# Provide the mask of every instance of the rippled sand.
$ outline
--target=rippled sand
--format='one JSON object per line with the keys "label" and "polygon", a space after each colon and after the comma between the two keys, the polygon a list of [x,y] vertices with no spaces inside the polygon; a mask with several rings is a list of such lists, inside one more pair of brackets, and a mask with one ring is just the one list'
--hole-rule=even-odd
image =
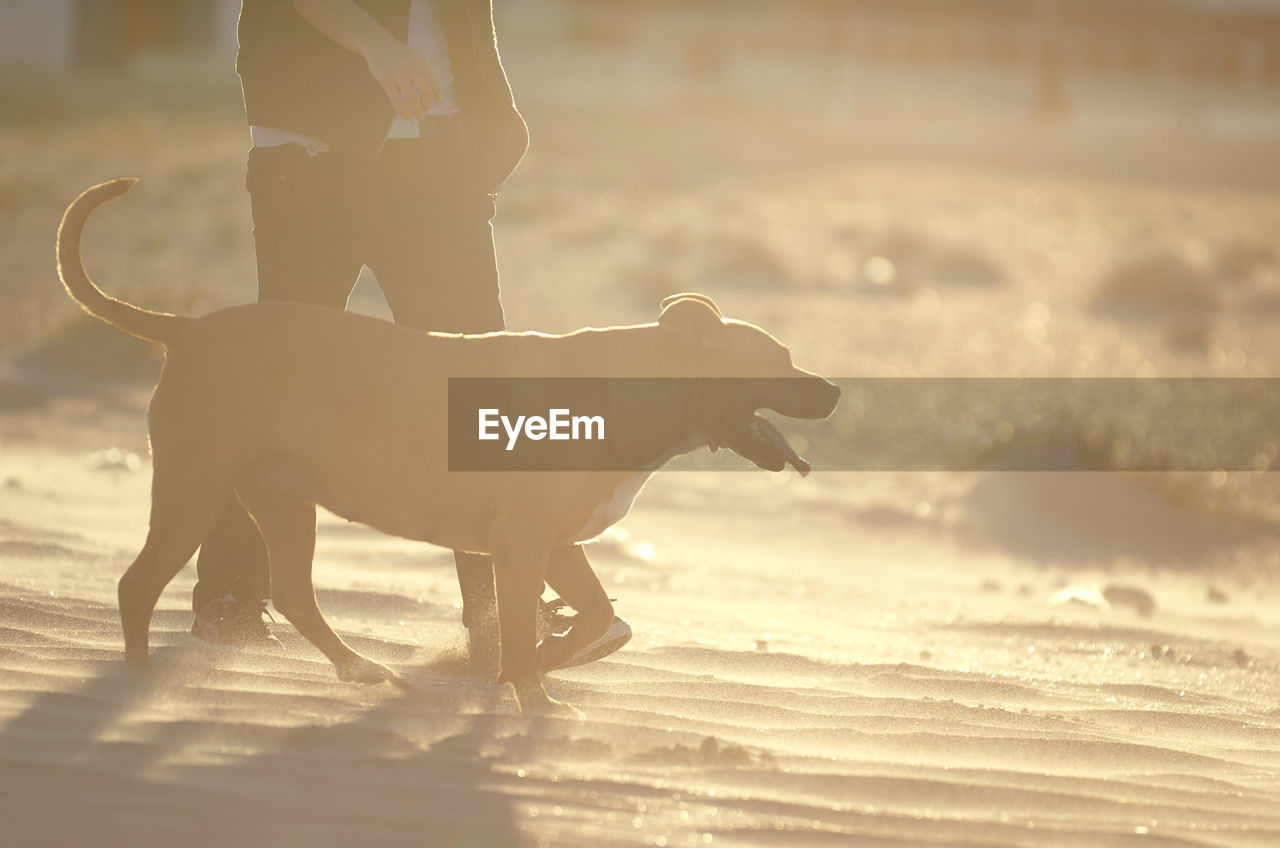
{"label": "rippled sand", "polygon": [[[6,456],[0,540],[0,806],[12,844],[136,844],[139,839],[209,846],[245,840],[291,844],[660,844],[1273,845],[1280,836],[1280,642],[1275,589],[1219,580],[1199,569],[1111,571],[1001,548],[982,485],[1012,485],[1020,476],[932,481],[952,493],[922,516],[912,482],[867,475],[820,475],[808,481],[760,474],[671,474],[657,477],[624,528],[598,543],[593,558],[637,635],[632,645],[603,662],[551,676],[547,688],[585,711],[585,721],[521,718],[505,689],[466,672],[452,567],[446,554],[323,517],[316,574],[322,606],[346,640],[410,678],[415,692],[341,685],[319,653],[280,623],[284,651],[214,649],[187,636],[190,568],[167,590],[153,624],[154,676],[138,681],[123,668],[113,585],[142,537],[148,470],[90,469],[84,455],[48,446]],[[1119,580],[1157,604],[1151,614],[1089,594]],[[1067,475],[1058,484],[1090,491],[1100,475]]]}

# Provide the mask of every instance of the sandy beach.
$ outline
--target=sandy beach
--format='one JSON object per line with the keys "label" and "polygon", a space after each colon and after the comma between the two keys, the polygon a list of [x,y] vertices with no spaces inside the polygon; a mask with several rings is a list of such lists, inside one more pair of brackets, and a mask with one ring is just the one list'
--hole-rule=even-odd
{"label": "sandy beach", "polygon": [[[657,844],[1272,845],[1278,837],[1277,600],[1274,584],[1221,581],[1197,570],[1037,563],[976,539],[999,519],[984,487],[1073,489],[1082,498],[1150,495],[1099,475],[1014,475],[951,483],[952,499],[924,518],[917,497],[946,487],[887,475],[666,474],[653,481],[635,515],[594,547],[593,558],[638,636],[625,650],[599,663],[550,675],[548,690],[585,711],[585,721],[520,717],[506,688],[468,673],[455,583],[447,555],[330,518],[322,520],[316,574],[321,604],[345,640],[413,681],[415,692],[341,685],[322,656],[282,623],[283,652],[209,647],[188,635],[190,568],[164,594],[153,626],[154,676],[139,682],[123,667],[113,587],[144,532],[147,468],[90,467],[87,454],[67,447],[103,434],[53,406],[25,420],[53,428],[6,456],[3,493],[0,772],[9,839],[20,845],[72,844],[91,832],[95,844],[222,844],[252,839],[297,844]],[[1094,600],[1092,593],[1124,584],[1157,607]]]}
{"label": "sandy beach", "polygon": [[[676,470],[656,475],[627,519],[591,547],[592,562],[636,636],[628,647],[600,662],[548,675],[548,693],[583,710],[584,720],[521,717],[509,690],[468,670],[456,579],[448,552],[387,536],[321,512],[315,573],[320,606],[345,641],[410,680],[414,691],[342,685],[323,656],[276,615],[283,650],[214,648],[190,636],[191,565],[165,590],[152,625],[153,674],[143,680],[125,670],[115,587],[146,536],[150,478],[145,409],[159,354],[79,315],[53,275],[53,236],[62,207],[88,184],[123,175],[143,177],[131,196],[99,212],[85,237],[86,266],[105,291],[145,305],[193,315],[253,299],[253,256],[234,78],[207,84],[196,104],[173,105],[172,82],[146,78],[110,105],[89,102],[121,81],[95,81],[41,104],[15,81],[3,94],[17,117],[0,122],[0,287],[0,807],[0,844],[13,845],[847,846],[1272,846],[1280,844],[1280,507],[1273,434],[1256,470],[1040,473],[1000,471],[999,457],[973,471],[795,472]],[[1160,159],[1147,173],[1040,162],[1030,152],[1108,143],[1084,118],[1047,141],[1039,129],[997,124],[985,153],[959,152],[895,124],[778,121],[770,108],[586,110],[555,100],[530,55],[513,48],[508,64],[534,133],[534,148],[500,197],[497,236],[509,326],[550,331],[655,320],[660,296],[689,288],[711,293],[726,313],[767,327],[791,345],[796,362],[834,377],[1271,377],[1280,372],[1276,325],[1280,269],[1274,244],[1280,213],[1272,150],[1202,138],[1196,175]],[[366,274],[351,306],[379,316],[386,311]],[[1136,321],[1121,308],[1136,301],[1151,308]],[[805,429],[819,454],[823,431]]]}

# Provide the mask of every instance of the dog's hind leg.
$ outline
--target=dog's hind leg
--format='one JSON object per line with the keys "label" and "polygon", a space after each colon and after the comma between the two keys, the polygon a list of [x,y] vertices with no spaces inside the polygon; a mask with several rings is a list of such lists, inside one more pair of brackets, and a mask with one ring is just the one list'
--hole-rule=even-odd
{"label": "dog's hind leg", "polygon": [[214,525],[232,491],[229,481],[222,486],[211,480],[171,479],[164,464],[157,459],[153,482],[150,526],[144,547],[118,583],[118,598],[128,663],[135,666],[145,666],[147,662],[150,620],[160,594],[191,557]]}
{"label": "dog's hind leg", "polygon": [[264,468],[244,479],[237,489],[240,500],[257,524],[267,547],[270,571],[272,601],[277,610],[289,620],[301,635],[323,652],[333,664],[340,679],[347,682],[370,684],[399,680],[391,670],[356,653],[328,625],[318,607],[313,587],[312,574],[316,527],[316,507],[281,485],[277,468]]}

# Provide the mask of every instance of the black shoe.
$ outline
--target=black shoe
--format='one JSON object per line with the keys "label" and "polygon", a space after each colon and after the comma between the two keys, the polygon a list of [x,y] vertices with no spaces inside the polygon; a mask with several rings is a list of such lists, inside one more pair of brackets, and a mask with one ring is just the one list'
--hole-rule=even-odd
{"label": "black shoe", "polygon": [[[551,663],[541,670],[548,671],[559,668],[568,668],[593,662],[617,651],[627,644],[633,636],[631,626],[616,615],[609,628],[602,636],[560,661]],[[538,636],[540,648],[547,639],[562,636],[573,626],[574,615],[567,612],[569,607],[561,598],[540,605],[538,621]]]}
{"label": "black shoe", "polygon": [[[541,670],[546,671],[556,668],[566,668],[586,664],[612,654],[628,643],[632,637],[631,627],[616,615],[610,628],[600,637],[571,655]],[[500,664],[497,621],[490,618],[483,623],[474,623],[467,628],[469,657],[473,668],[484,673],[497,672]],[[540,647],[547,639],[563,635],[572,627],[575,616],[566,602],[558,598],[548,601],[539,601],[537,620],[537,639]]]}
{"label": "black shoe", "polygon": [[282,644],[270,631],[265,618],[269,616],[266,609],[266,601],[240,602],[231,594],[221,599],[209,602],[196,612],[191,631],[194,636],[212,644],[246,647],[251,646],[282,649]]}

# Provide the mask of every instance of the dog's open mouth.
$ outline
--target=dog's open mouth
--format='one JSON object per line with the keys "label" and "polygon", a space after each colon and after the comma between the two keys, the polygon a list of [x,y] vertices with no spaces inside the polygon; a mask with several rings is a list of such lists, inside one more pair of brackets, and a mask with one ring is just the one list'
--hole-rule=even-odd
{"label": "dog's open mouth", "polygon": [[795,451],[772,423],[757,413],[747,417],[734,417],[716,435],[710,446],[714,450],[721,446],[732,450],[761,468],[772,471],[783,471],[788,463],[804,477],[811,472],[811,465]]}

